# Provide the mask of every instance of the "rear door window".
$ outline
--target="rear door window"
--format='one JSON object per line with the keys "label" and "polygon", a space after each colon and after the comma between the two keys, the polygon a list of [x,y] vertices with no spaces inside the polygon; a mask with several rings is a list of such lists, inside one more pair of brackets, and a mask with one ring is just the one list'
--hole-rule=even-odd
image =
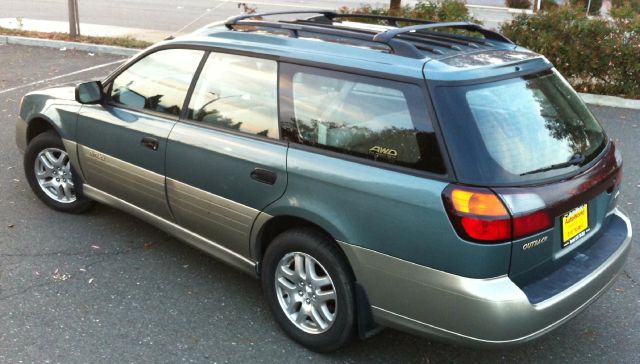
{"label": "rear door window", "polygon": [[283,71],[286,75],[288,85],[283,93],[286,117],[283,126],[283,134],[293,141],[354,156],[361,157],[385,163],[438,173],[445,171],[433,128],[429,122],[422,90],[416,85],[338,72],[299,66],[283,65]]}
{"label": "rear door window", "polygon": [[188,111],[188,119],[207,125],[227,129],[273,138],[278,138],[277,99],[277,63],[272,60],[236,55],[217,53],[211,53],[208,58],[200,75],[189,104]]}

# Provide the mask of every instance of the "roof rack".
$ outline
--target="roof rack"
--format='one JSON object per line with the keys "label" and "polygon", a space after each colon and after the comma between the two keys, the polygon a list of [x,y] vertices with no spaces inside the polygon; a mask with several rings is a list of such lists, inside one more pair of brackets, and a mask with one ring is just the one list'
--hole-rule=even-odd
{"label": "roof rack", "polygon": [[[498,44],[513,46],[513,42],[504,36],[474,23],[464,22],[437,22],[419,19],[363,14],[343,14],[328,10],[301,10],[299,11],[289,11],[243,14],[228,18],[224,23],[228,29],[233,30],[235,26],[243,25],[288,30],[291,37],[298,37],[298,31],[306,31],[321,34],[345,37],[370,42],[385,44],[396,54],[416,58],[424,58],[422,51],[428,51],[435,54],[445,54],[442,50],[432,46],[458,51],[462,51],[461,45],[476,49],[480,46],[494,47]],[[381,32],[336,25],[333,21],[343,18],[352,18],[384,20],[391,26],[396,27]],[[284,21],[253,20],[253,18],[275,15],[289,15],[292,14],[319,14],[306,20]],[[428,31],[439,28],[445,28],[462,29],[479,33],[485,37],[483,38],[433,31]],[[398,27],[398,22],[413,23],[418,25]]]}

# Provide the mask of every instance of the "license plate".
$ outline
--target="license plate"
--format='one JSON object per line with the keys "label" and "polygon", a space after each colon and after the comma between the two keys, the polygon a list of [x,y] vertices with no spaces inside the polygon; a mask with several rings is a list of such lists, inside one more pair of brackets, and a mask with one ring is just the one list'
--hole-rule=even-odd
{"label": "license plate", "polygon": [[588,233],[588,208],[587,203],[569,212],[562,217],[562,228],[563,240],[562,247],[565,247],[573,243]]}

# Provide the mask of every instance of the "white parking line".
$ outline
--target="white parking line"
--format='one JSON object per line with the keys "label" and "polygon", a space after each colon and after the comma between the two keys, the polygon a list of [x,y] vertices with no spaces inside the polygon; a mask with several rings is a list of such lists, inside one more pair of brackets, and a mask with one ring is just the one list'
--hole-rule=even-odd
{"label": "white parking line", "polygon": [[87,68],[69,73],[38,81],[36,81],[26,84],[3,90],[0,91],[0,94],[2,94],[36,85],[49,82],[54,80],[63,78],[90,71],[102,68],[126,61],[124,60],[120,60],[107,63]]}

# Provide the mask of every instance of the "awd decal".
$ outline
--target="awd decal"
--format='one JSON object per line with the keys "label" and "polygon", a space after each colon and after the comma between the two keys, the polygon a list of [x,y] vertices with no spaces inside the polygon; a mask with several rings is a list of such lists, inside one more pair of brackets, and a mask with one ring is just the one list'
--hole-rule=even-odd
{"label": "awd decal", "polygon": [[377,156],[383,156],[394,159],[398,156],[398,154],[397,150],[389,148],[377,146],[373,146],[375,147],[370,148],[369,152]]}
{"label": "awd decal", "polygon": [[527,243],[522,246],[522,250],[526,251],[527,250],[538,246],[544,243],[548,240],[548,236],[544,236],[544,237],[537,239]]}

